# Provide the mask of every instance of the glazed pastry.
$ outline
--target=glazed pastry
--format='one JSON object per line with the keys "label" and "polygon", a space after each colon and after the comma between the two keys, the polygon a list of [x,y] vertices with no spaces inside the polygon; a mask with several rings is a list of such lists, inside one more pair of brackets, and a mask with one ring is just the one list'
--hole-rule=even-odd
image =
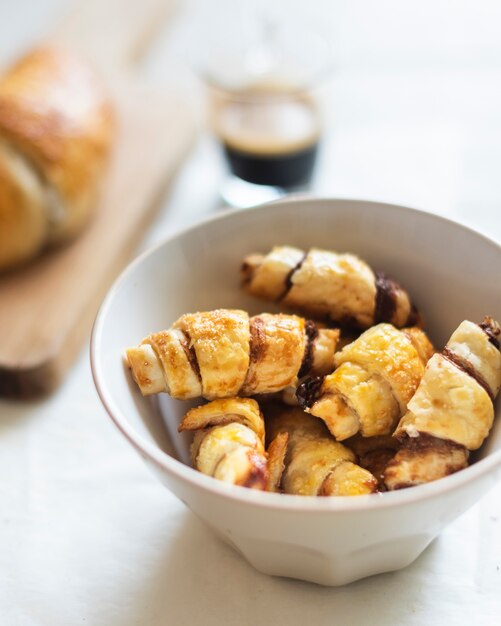
{"label": "glazed pastry", "polygon": [[0,270],[16,265],[33,257],[46,245],[71,239],[82,229],[95,205],[114,135],[114,116],[110,102],[90,68],[68,51],[46,46],[32,51],[17,62],[0,80]]}
{"label": "glazed pastry", "polygon": [[220,399],[192,409],[184,416],[178,431],[196,431],[191,448],[193,466],[201,472],[225,482],[250,488],[264,490],[268,482],[267,462],[264,446],[264,421],[256,401],[248,398]]}
{"label": "glazed pastry", "polygon": [[319,377],[307,379],[298,387],[297,394],[300,405],[309,413],[322,419],[337,440],[342,441],[360,432],[365,438],[391,433],[405,410],[423,375],[426,362],[433,352],[433,347],[422,330],[415,328],[400,330],[389,324],[382,323],[369,329],[335,355],[336,370],[324,378]]}
{"label": "glazed pastry", "polygon": [[269,467],[270,471],[268,485],[268,491],[281,491],[288,494],[319,496],[364,495],[376,491],[377,481],[371,473],[356,464],[356,455],[348,448],[332,439],[322,422],[305,414],[301,409],[289,407],[274,407],[266,417],[267,436],[271,443],[268,448]]}
{"label": "glazed pastry", "polygon": [[134,378],[144,396],[164,391],[176,398],[184,399],[202,396],[208,399],[273,393],[297,384],[298,377],[311,373],[325,373],[333,370],[333,357],[340,331],[329,329],[318,329],[314,323],[293,315],[263,313],[250,319],[246,311],[220,309],[213,311],[182,315],[168,330],[155,333],[145,338],[138,347],[126,350],[128,362]]}
{"label": "glazed pastry", "polygon": [[[255,398],[260,402],[270,402],[282,403],[291,406],[299,406],[297,395],[297,390],[299,385],[313,375],[322,375],[321,371],[323,368],[323,374],[331,373],[333,369],[333,364],[329,346],[324,342],[325,357],[323,361],[319,358],[316,359],[317,367],[313,366],[310,374],[301,377],[292,385],[286,387],[279,392],[260,395]],[[335,348],[336,351],[340,351],[343,347],[355,339],[358,336],[344,330],[339,332]],[[321,362],[326,363],[324,368],[317,365]],[[318,328],[324,328],[323,324],[319,322],[317,325]],[[320,345],[317,350],[321,350]],[[312,324],[311,320],[309,323]]]}
{"label": "glazed pastry", "polygon": [[277,301],[288,307],[300,310],[312,316],[327,317],[336,322],[366,328],[381,322],[388,322],[398,327],[418,324],[418,314],[408,295],[396,282],[379,272],[375,272],[362,260],[351,254],[341,254],[314,248],[308,252],[289,246],[278,246],[266,255],[252,254],[245,258],[242,267],[242,284],[250,294],[270,300]]}
{"label": "glazed pastry", "polygon": [[402,447],[385,471],[385,482],[388,489],[398,489],[432,481],[462,469],[467,465],[469,451],[478,449],[488,435],[494,420],[493,402],[501,386],[501,354],[499,348],[500,327],[492,318],[486,317],[480,325],[464,320],[452,335],[442,353],[436,354],[429,360],[423,377],[413,397],[408,404],[408,409],[398,425],[394,435],[402,442]]}

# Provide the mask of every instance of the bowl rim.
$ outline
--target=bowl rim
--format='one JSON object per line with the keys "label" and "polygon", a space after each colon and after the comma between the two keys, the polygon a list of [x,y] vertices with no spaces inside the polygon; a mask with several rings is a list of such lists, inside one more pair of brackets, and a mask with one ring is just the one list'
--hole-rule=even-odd
{"label": "bowl rim", "polygon": [[436,481],[407,489],[355,497],[343,496],[328,498],[272,493],[248,489],[228,484],[205,475],[171,456],[136,432],[114,401],[113,395],[107,387],[100,363],[98,348],[101,342],[104,322],[115,295],[136,267],[146,259],[174,240],[213,222],[228,219],[248,211],[264,212],[277,205],[302,203],[306,201],[311,203],[362,204],[385,207],[398,212],[410,212],[422,214],[433,220],[441,221],[481,238],[484,242],[501,250],[501,245],[484,234],[455,220],[418,208],[397,204],[364,199],[295,194],[246,209],[232,209],[206,217],[189,225],[175,230],[161,241],[150,247],[132,260],[122,271],[110,287],[100,306],[93,325],[90,341],[90,363],[93,380],[100,400],[114,424],[141,456],[162,471],[167,473],[197,489],[207,491],[216,496],[235,501],[243,505],[257,506],[268,509],[323,513],[329,513],[335,511],[339,513],[357,510],[372,510],[415,503],[433,498],[455,490],[487,474],[501,464],[501,449],[493,452],[465,469]]}

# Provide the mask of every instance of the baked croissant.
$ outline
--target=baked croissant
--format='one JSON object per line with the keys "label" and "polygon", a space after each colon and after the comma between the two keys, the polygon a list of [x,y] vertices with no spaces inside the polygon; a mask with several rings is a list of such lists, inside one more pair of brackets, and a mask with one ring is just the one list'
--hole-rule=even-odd
{"label": "baked croissant", "polygon": [[398,489],[432,481],[466,467],[470,450],[479,449],[493,424],[494,414],[493,402],[501,386],[501,357],[499,339],[500,327],[492,318],[486,317],[480,325],[464,320],[452,335],[442,353],[436,354],[428,361],[424,375],[414,395],[408,404],[408,409],[398,425],[394,435],[402,442],[402,447],[385,470],[385,483],[388,489]]}
{"label": "baked croissant", "polygon": [[114,134],[114,116],[110,102],[89,66],[68,51],[47,46],[32,51],[17,62],[0,80],[0,270],[33,258],[45,245],[68,240],[79,232],[87,220],[95,204]]}
{"label": "baked croissant", "polygon": [[323,420],[334,437],[340,442],[360,432],[364,437],[390,434],[407,406],[423,375],[426,362],[433,352],[433,347],[424,332],[417,328],[399,330],[389,324],[382,323],[367,330],[357,339],[337,353],[334,358],[336,369],[324,378],[311,378],[298,385],[297,394],[300,405],[309,413]]}
{"label": "baked croissant", "polygon": [[322,422],[305,414],[300,408],[280,407],[266,414],[267,437],[271,442],[268,448],[269,478],[267,487],[268,491],[282,491],[288,494],[320,496],[362,495],[372,493],[377,490],[377,481],[371,473],[356,464],[356,455],[348,448],[332,439]]}
{"label": "baked croissant", "polygon": [[152,334],[144,339],[139,346],[126,350],[127,357],[133,376],[144,396],[165,391],[175,398],[186,399],[202,396],[208,399],[274,393],[297,383],[298,377],[310,373],[325,373],[333,370],[333,357],[340,331],[329,329],[318,329],[314,323],[293,315],[264,313],[250,318],[246,312],[239,310],[218,309],[214,311],[182,315],[168,330]]}
{"label": "baked croissant", "polygon": [[248,398],[220,399],[192,409],[184,416],[178,431],[196,431],[191,448],[193,466],[203,473],[225,482],[250,488],[265,490],[267,482],[267,462],[264,446],[264,421],[256,401]]}
{"label": "baked croissant", "polygon": [[363,261],[354,255],[337,253],[313,248],[306,253],[298,248],[287,246],[278,246],[266,255],[252,254],[245,258],[242,267],[242,281],[245,288],[250,294],[270,300],[277,301],[288,307],[296,308],[313,316],[326,316],[336,322],[367,328],[381,322],[388,322],[398,327],[418,324],[418,314],[408,295],[397,283],[380,272],[375,272]]}

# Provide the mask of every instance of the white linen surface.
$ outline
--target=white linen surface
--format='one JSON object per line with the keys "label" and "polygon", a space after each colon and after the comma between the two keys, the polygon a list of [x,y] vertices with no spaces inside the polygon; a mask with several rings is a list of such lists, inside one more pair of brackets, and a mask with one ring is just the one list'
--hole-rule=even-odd
{"label": "white linen surface", "polygon": [[498,624],[501,610],[501,484],[443,532],[415,563],[403,571],[373,577],[341,588],[325,588],[308,583],[268,577],[254,570],[235,552],[217,538],[153,476],[104,413],[93,387],[85,351],[63,386],[50,400],[27,405],[4,401],[0,403],[0,625],[5,626],[128,626],[249,624],[264,623],[279,626],[314,624],[386,625],[391,624]]}

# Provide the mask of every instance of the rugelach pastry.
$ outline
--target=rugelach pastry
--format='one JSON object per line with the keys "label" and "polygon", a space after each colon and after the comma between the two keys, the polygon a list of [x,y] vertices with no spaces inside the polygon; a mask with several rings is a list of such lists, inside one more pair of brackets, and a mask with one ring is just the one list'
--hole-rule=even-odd
{"label": "rugelach pastry", "polygon": [[425,333],[417,328],[400,330],[389,324],[382,323],[367,330],[358,338],[335,355],[334,359],[336,368],[333,373],[323,377],[314,377],[306,380],[299,385],[296,393],[300,406],[307,412],[323,420],[331,433],[339,442],[360,433],[365,437],[390,434],[403,414],[423,375],[426,363],[433,352],[433,348]]}
{"label": "rugelach pastry", "polygon": [[250,318],[246,312],[239,310],[219,309],[214,311],[182,315],[168,330],[148,335],[138,347],[126,349],[126,354],[133,376],[144,396],[165,391],[175,398],[186,399],[202,396],[210,399],[273,393],[297,384],[298,377],[313,373],[319,374],[332,371],[339,330],[319,329],[314,323],[294,315],[264,313]]}
{"label": "rugelach pastry", "polygon": [[412,486],[432,481],[467,467],[469,451],[478,449],[488,435],[494,420],[494,400],[499,391],[501,380],[500,326],[491,318],[487,316],[480,325],[464,320],[452,335],[443,351],[435,355],[428,361],[424,375],[414,395],[408,404],[408,409],[398,425],[394,435],[403,443],[401,448],[384,472],[385,484],[391,490]]}
{"label": "rugelach pastry", "polygon": [[81,231],[93,211],[104,175],[115,132],[115,118],[110,100],[90,67],[68,50],[47,46],[35,49],[23,57],[0,78],[0,271],[21,263],[33,257],[48,245],[68,241]]}
{"label": "rugelach pastry", "polygon": [[267,438],[270,443],[268,448],[269,478],[267,487],[268,491],[281,492],[289,494],[317,496],[351,496],[369,494],[377,491],[377,480],[370,472],[356,464],[357,457],[350,449],[332,439],[324,425],[321,421],[305,414],[302,410],[296,407],[277,407],[266,412],[266,426]]}
{"label": "rugelach pastry", "polygon": [[192,409],[184,416],[178,431],[194,431],[195,435],[191,448],[193,466],[203,473],[225,482],[250,488],[265,490],[268,481],[267,460],[264,448],[264,422],[257,401],[247,398],[220,399]]}
{"label": "rugelach pastry", "polygon": [[314,248],[307,252],[291,246],[277,246],[267,255],[251,254],[244,259],[241,271],[243,287],[251,294],[265,299],[279,302],[286,307],[299,310],[314,317],[328,318],[340,324],[367,328],[381,322],[388,322],[397,327],[412,326],[419,323],[419,316],[408,295],[395,281],[380,272],[374,272],[363,260],[352,254],[342,254]]}

